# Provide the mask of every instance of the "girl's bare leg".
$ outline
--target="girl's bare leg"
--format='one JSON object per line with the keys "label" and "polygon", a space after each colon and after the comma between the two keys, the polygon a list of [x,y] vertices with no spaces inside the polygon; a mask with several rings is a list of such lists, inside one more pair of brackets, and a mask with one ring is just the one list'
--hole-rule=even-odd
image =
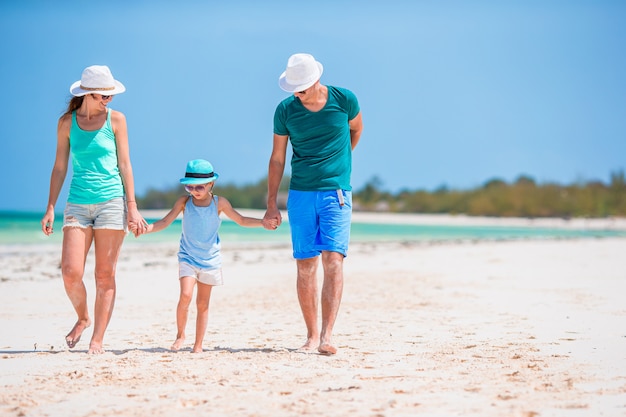
{"label": "girl's bare leg", "polygon": [[183,345],[185,340],[185,332],[188,315],[188,310],[193,294],[194,287],[196,282],[195,277],[180,277],[180,295],[176,311],[177,333],[175,342],[172,345],[170,349],[177,352]]}
{"label": "girl's bare leg", "polygon": [[104,352],[103,345],[103,340],[106,329],[110,321],[114,307],[116,292],[116,284],[115,279],[116,267],[121,247],[125,236],[125,232],[121,230],[99,229],[94,231],[95,259],[95,273],[96,291],[94,313],[94,328],[90,344],[88,353],[93,354],[99,354]]}
{"label": "girl's bare leg", "polygon": [[194,353],[198,353],[203,351],[202,345],[208,324],[208,312],[212,286],[198,282],[198,286],[196,300],[197,308],[196,331],[195,343],[192,352]]}
{"label": "girl's bare leg", "polygon": [[91,228],[69,227],[65,227],[63,234],[63,242],[61,266],[64,285],[66,293],[71,302],[78,317],[76,323],[66,336],[66,342],[69,348],[74,348],[79,341],[84,330],[91,325],[87,303],[87,298],[86,289],[83,281],[83,277],[86,258],[88,252],[93,238],[93,231]]}

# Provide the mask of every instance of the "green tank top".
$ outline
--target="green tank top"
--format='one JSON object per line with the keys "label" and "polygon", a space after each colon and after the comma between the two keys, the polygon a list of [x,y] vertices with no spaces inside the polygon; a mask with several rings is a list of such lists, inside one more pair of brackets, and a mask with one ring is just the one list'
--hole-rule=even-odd
{"label": "green tank top", "polygon": [[292,146],[290,189],[301,191],[317,191],[343,189],[349,192],[352,188],[350,182],[352,166],[352,154],[349,121],[355,118],[360,111],[357,97],[349,90],[328,85],[328,96],[326,104],[320,111],[312,112],[305,108],[297,97],[293,95],[285,99],[277,106],[274,117],[274,133],[278,135],[288,135]]}
{"label": "green tank top", "polygon": [[77,125],[76,112],[72,112],[72,122],[69,136],[73,173],[68,199],[68,203],[79,204],[97,204],[115,198],[124,196],[124,190],[118,166],[115,136],[111,124],[111,111],[108,109],[106,122],[100,129],[92,131],[83,130]]}

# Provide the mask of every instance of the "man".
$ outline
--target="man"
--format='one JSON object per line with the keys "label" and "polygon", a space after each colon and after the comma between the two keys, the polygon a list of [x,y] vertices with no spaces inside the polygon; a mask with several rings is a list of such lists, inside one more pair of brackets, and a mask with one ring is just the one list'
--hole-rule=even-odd
{"label": "man", "polygon": [[[350,232],[352,198],[350,181],[352,161],[352,151],[358,143],[362,130],[362,120],[358,101],[351,91],[341,88],[323,85],[319,82],[324,68],[312,55],[299,53],[291,56],[288,61],[286,70],[279,78],[280,88],[294,94],[285,99],[277,106],[274,117],[273,150],[269,161],[267,210],[265,216],[267,220],[276,219],[279,225],[282,219],[277,204],[278,190],[284,171],[288,141],[292,144],[291,177],[287,205],[294,257],[297,263],[297,290],[299,302],[307,329],[307,339],[302,349],[311,350],[317,347],[318,352],[327,355],[335,354],[337,350],[332,343],[332,333],[342,297],[343,283],[343,259],[347,254]],[[324,275],[321,296],[321,332],[318,324],[318,298],[317,269],[321,255]]]}

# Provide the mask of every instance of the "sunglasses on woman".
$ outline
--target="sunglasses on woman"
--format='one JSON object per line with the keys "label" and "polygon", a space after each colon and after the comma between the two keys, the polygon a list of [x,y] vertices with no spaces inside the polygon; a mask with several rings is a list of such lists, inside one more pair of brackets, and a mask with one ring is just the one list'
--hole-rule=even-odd
{"label": "sunglasses on woman", "polygon": [[[101,95],[100,93],[101,100],[104,101],[110,99],[112,99],[113,96],[111,95]],[[91,94],[93,95],[91,96],[95,98],[96,96],[95,94]]]}

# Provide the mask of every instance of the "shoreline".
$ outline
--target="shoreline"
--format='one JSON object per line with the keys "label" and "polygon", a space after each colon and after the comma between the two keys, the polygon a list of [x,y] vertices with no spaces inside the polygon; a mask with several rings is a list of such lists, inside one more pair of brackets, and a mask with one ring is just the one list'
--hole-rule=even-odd
{"label": "shoreline", "polygon": [[[436,214],[414,213],[380,212],[352,211],[352,223],[376,224],[425,225],[448,226],[471,226],[532,227],[546,227],[570,229],[585,229],[626,230],[626,217],[587,218],[583,217],[561,218],[556,217],[542,218],[510,217],[472,216],[462,214]],[[148,209],[140,210],[140,213],[146,218],[152,220],[160,219],[167,214],[169,210]],[[13,215],[18,217],[24,215],[34,218],[38,221],[40,217],[38,212],[5,210],[0,212],[4,217],[9,218]],[[266,210],[258,209],[244,209],[236,208],[241,214],[251,217],[263,218]],[[283,220],[288,221],[288,214],[286,209],[280,209]],[[56,216],[56,221],[61,221],[64,213],[60,212]],[[228,219],[225,215],[221,215],[223,219]]]}

